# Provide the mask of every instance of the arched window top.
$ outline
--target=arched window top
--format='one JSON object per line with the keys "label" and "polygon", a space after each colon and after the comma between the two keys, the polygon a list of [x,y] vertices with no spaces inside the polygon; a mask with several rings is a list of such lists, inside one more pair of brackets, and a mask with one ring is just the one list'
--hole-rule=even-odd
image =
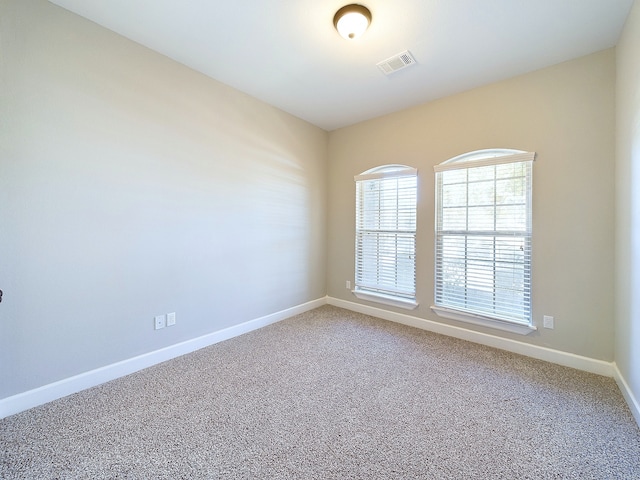
{"label": "arched window top", "polygon": [[479,160],[488,158],[492,158],[505,156],[510,155],[526,153],[525,151],[512,149],[485,149],[481,150],[478,150],[462,154],[452,158],[442,163],[445,164],[460,162],[465,162]]}
{"label": "arched window top", "polygon": [[412,168],[408,166],[400,164],[390,164],[386,165],[375,167],[365,171],[361,174],[382,173],[382,172],[387,173],[392,172],[396,172]]}
{"label": "arched window top", "polygon": [[523,161],[533,161],[535,158],[535,152],[529,152],[513,149],[483,149],[462,154],[447,160],[433,167],[436,172],[441,171],[464,168],[468,168],[474,166],[478,166],[493,165]]}
{"label": "arched window top", "polygon": [[406,165],[398,164],[389,164],[387,165],[379,166],[365,171],[354,177],[354,181],[370,180],[388,177],[396,177],[413,176],[417,175],[417,169]]}

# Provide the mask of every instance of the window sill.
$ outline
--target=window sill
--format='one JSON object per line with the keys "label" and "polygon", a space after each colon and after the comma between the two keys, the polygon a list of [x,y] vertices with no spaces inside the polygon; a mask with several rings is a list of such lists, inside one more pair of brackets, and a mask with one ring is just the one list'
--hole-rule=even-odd
{"label": "window sill", "polygon": [[417,308],[419,304],[414,300],[406,299],[378,293],[356,289],[351,292],[358,298],[369,301],[411,310]]}
{"label": "window sill", "polygon": [[431,310],[439,316],[446,318],[477,325],[488,327],[522,335],[527,335],[538,329],[534,325],[521,324],[473,314],[439,306],[431,306]]}

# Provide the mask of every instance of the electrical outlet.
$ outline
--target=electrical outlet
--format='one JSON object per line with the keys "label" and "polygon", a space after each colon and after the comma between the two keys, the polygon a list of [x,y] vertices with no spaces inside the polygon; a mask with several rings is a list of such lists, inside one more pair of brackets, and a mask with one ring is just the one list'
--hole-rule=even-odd
{"label": "electrical outlet", "polygon": [[346,287],[344,288],[348,289],[351,289],[351,283],[348,279],[346,282]]}
{"label": "electrical outlet", "polygon": [[154,322],[155,328],[155,330],[161,329],[165,327],[166,325],[166,320],[165,315],[157,315],[159,316],[155,316]]}
{"label": "electrical outlet", "polygon": [[543,327],[549,329],[554,329],[554,317],[552,316],[543,315]]}
{"label": "electrical outlet", "polygon": [[168,326],[172,326],[176,324],[176,313],[174,312],[167,314],[167,320],[166,325]]}

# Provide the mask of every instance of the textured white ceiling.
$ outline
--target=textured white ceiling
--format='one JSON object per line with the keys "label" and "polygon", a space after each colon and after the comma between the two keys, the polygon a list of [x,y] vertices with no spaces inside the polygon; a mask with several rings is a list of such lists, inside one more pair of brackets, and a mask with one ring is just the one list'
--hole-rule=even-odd
{"label": "textured white ceiling", "polygon": [[[327,130],[334,129],[608,48],[616,44],[633,0],[393,0],[361,0],[372,12],[373,20],[369,29],[360,39],[348,41],[339,36],[332,24],[333,14],[349,1],[333,0],[49,0],[63,7],[209,76]],[[385,77],[375,63],[408,49],[418,61],[416,65]]]}

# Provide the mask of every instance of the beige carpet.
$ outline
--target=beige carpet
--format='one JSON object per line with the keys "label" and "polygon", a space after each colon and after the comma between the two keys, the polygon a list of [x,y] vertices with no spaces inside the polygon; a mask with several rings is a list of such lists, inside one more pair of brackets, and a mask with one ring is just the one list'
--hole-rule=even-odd
{"label": "beige carpet", "polygon": [[0,478],[8,479],[481,479],[640,479],[640,431],[613,380],[327,306],[0,421]]}

